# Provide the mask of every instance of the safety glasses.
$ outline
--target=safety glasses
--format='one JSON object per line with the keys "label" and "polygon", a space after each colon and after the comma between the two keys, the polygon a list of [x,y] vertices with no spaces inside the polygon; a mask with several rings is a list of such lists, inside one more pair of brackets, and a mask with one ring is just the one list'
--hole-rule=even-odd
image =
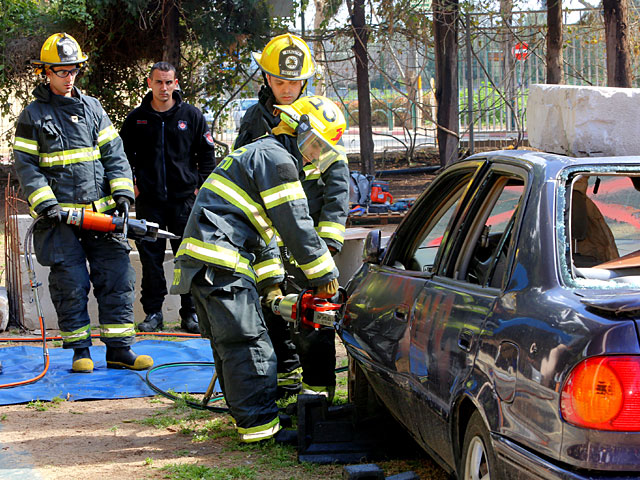
{"label": "safety glasses", "polygon": [[72,68],[74,69],[66,70],[56,70],[50,69],[50,71],[54,73],[57,77],[61,78],[65,78],[71,75],[72,76],[76,77],[81,70],[81,68]]}

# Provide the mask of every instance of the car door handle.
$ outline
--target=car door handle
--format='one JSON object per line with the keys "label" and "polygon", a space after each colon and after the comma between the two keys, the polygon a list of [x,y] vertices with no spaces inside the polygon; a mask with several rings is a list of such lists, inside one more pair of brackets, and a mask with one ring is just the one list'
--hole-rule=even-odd
{"label": "car door handle", "polygon": [[471,350],[473,339],[473,332],[467,329],[465,329],[460,332],[458,339],[458,346],[463,350],[467,352]]}

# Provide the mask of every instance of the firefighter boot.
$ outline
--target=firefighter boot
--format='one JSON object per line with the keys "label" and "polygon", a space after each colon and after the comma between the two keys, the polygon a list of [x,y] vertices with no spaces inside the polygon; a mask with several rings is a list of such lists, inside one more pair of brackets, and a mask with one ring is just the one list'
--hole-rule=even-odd
{"label": "firefighter boot", "polygon": [[163,328],[163,316],[162,312],[156,312],[147,315],[144,321],[140,323],[137,327],[140,332],[148,332],[161,331]]}
{"label": "firefighter boot", "polygon": [[90,373],[94,370],[94,365],[90,355],[89,347],[85,347],[83,348],[75,348],[74,353],[72,365],[72,371],[76,373]]}
{"label": "firefighter boot", "polygon": [[147,355],[137,355],[132,351],[130,347],[107,347],[106,358],[107,368],[115,368],[137,370],[144,370],[153,366],[153,359]]}

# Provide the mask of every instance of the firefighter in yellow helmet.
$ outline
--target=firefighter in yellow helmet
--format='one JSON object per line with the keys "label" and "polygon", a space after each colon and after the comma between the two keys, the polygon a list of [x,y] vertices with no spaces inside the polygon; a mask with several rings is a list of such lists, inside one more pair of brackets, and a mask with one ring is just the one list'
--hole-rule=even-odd
{"label": "firefighter in yellow helmet", "polygon": [[[296,137],[281,124],[281,110],[291,117],[300,117],[307,114],[312,120],[316,111],[333,117],[338,107],[329,99],[322,105],[308,97],[300,97],[306,82],[317,70],[308,45],[300,38],[289,33],[272,39],[260,54],[252,55],[264,73],[265,83],[259,94],[259,103],[250,108],[244,116],[234,147],[238,148],[271,131],[278,136],[285,147],[291,154],[302,160]],[[265,316],[278,361],[279,394],[283,396],[302,390],[306,393],[315,392],[331,396],[335,385],[335,358],[334,335],[332,331],[302,332],[292,340],[288,325],[266,309]],[[340,150],[339,161],[333,162],[325,168],[308,162],[301,162],[300,175],[316,230],[334,255],[338,253],[343,245],[349,198],[349,171],[346,155]],[[296,269],[294,260],[288,258],[288,251],[282,251],[288,273],[301,282],[301,286],[309,285]],[[340,132],[336,132],[328,138],[339,138],[345,128],[345,124],[339,124]]]}
{"label": "firefighter in yellow helmet", "polygon": [[[345,123],[343,115],[329,98],[307,97],[316,106],[306,115],[297,116],[296,101],[290,114],[282,113],[282,127],[288,134],[268,135],[233,152],[219,163],[200,189],[183,234],[183,239],[176,255],[172,294],[192,293],[203,337],[210,339],[219,381],[242,442],[253,442],[272,438],[280,430],[277,401],[276,355],[265,322],[258,293],[265,293],[267,308],[277,294],[285,275],[276,239],[278,235],[291,252],[306,283],[318,296],[331,297],[338,289],[338,272],[328,247],[316,231],[299,177],[301,164],[307,161],[316,166],[327,168],[338,162],[341,154],[337,144]],[[298,158],[290,154],[281,142],[286,135],[300,142],[302,157]]]}
{"label": "firefighter in yellow helmet", "polygon": [[34,231],[34,248],[39,264],[50,267],[49,290],[56,310],[64,348],[74,350],[71,368],[74,373],[91,373],[94,367],[89,348],[91,344],[91,328],[87,305],[91,285],[99,306],[100,339],[106,344],[106,363],[108,368],[147,369],[154,363],[148,355],[136,355],[130,348],[135,339],[133,308],[135,274],[129,259],[130,246],[127,241],[114,236],[81,230],[61,222],[61,209],[83,207],[104,213],[123,212],[134,198],[132,174],[119,136],[98,100],[82,94],[74,85],[76,77],[87,59],[76,40],[66,33],[55,33],[44,42],[39,59],[31,62],[50,81],[37,86],[33,93],[36,99],[20,113],[15,133],[14,152],[17,175],[33,212],[40,217]]}

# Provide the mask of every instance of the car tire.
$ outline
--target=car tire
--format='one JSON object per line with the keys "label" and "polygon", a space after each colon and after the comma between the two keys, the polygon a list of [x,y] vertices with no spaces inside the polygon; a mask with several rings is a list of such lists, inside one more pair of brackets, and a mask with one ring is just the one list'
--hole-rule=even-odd
{"label": "car tire", "polygon": [[499,480],[496,471],[496,458],[491,443],[490,435],[485,425],[479,412],[475,410],[470,419],[465,433],[463,446],[461,454],[459,472],[459,480]]}

